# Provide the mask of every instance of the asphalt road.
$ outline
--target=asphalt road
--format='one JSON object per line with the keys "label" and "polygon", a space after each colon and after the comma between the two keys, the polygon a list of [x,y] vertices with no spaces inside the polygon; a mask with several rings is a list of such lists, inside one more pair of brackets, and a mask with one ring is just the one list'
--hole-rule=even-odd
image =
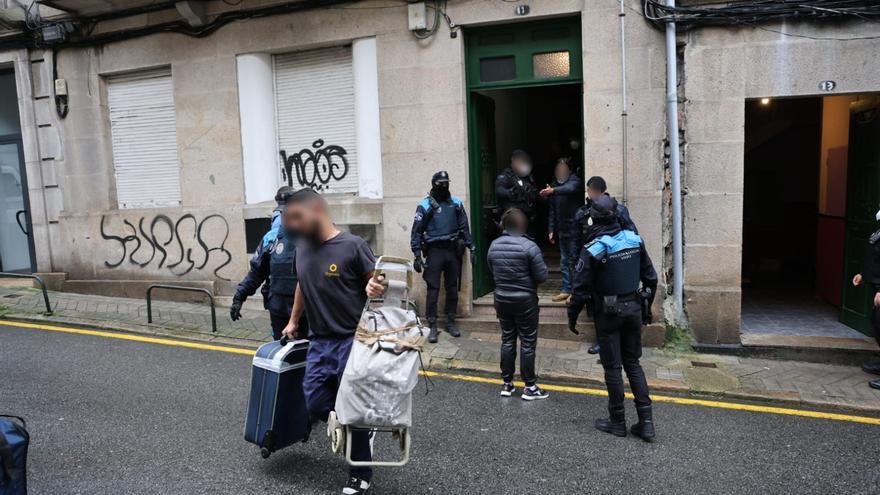
{"label": "asphalt road", "polygon": [[[494,385],[436,378],[432,394],[416,393],[413,459],[407,467],[377,469],[374,481],[375,494],[638,493],[814,493],[877,494],[880,489],[880,427],[866,424],[658,403],[655,412],[659,438],[653,445],[632,438],[619,439],[593,430],[593,419],[604,412],[604,398],[557,392],[539,404],[498,397]],[[245,442],[242,435],[250,367],[249,356],[106,338],[0,326],[0,411],[26,416],[32,437],[29,468],[30,494],[257,494],[336,494],[347,476],[343,459],[329,452],[326,438],[315,434],[312,441],[283,450],[263,461],[256,447]]]}

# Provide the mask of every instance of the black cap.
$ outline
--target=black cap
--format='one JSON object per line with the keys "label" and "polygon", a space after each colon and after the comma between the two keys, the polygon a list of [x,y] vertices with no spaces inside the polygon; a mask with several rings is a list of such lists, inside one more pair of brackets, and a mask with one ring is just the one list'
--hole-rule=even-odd
{"label": "black cap", "polygon": [[607,195],[603,195],[593,201],[589,211],[590,218],[601,223],[606,223],[615,218],[617,214],[617,208],[618,204],[615,198]]}
{"label": "black cap", "polygon": [[597,190],[604,193],[608,189],[605,180],[600,176],[592,176],[587,182],[587,187],[593,189]]}
{"label": "black cap", "polygon": [[449,183],[451,181],[447,172],[442,170],[435,173],[432,177],[432,184],[443,182]]}
{"label": "black cap", "polygon": [[287,199],[295,192],[294,188],[287,186],[283,186],[278,189],[275,196],[275,200],[278,204],[282,204],[286,203]]}
{"label": "black cap", "polygon": [[514,149],[511,153],[511,160],[517,159],[521,159],[530,162],[531,160],[529,153],[524,150],[520,149]]}

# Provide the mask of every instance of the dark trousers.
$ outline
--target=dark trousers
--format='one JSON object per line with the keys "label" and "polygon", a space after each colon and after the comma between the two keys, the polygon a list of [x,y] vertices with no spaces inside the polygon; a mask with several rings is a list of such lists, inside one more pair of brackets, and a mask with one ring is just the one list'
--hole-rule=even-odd
{"label": "dark trousers", "polygon": [[293,302],[293,295],[269,294],[267,308],[269,312],[272,332],[274,340],[280,340],[282,331],[286,326],[290,318]]}
{"label": "dark trousers", "polygon": [[524,293],[519,297],[506,297],[495,293],[495,307],[502,331],[501,356],[501,367],[502,377],[506,383],[513,381],[517,352],[517,338],[520,343],[520,374],[527,387],[536,384],[535,359],[538,331],[539,311],[537,295]]}
{"label": "dark trousers", "polygon": [[[270,294],[267,301],[267,308],[269,312],[273,339],[278,340],[281,338],[283,330],[289,321],[292,310],[294,295]],[[299,331],[300,335],[308,335],[308,325],[304,312],[299,321]]]}
{"label": "dark trousers", "polygon": [[446,294],[446,314],[453,314],[457,313],[458,297],[458,283],[461,267],[461,258],[457,256],[454,244],[450,242],[439,245],[428,245],[426,255],[426,265],[424,269],[423,276],[427,285],[426,308],[426,317],[436,319],[439,294],[442,276]]}
{"label": "dark trousers", "polygon": [[579,237],[573,233],[560,233],[557,241],[560,252],[560,269],[562,277],[562,285],[561,292],[570,294],[572,291],[572,282],[575,271],[575,266],[578,262],[580,251]]}
{"label": "dark trousers", "polygon": [[600,356],[604,368],[606,385],[609,396],[609,408],[619,408],[624,406],[624,388],[621,370],[625,370],[637,406],[650,406],[651,401],[645,375],[639,361],[642,353],[641,338],[641,329],[642,325],[640,305],[637,298],[619,303],[622,311],[619,315],[611,316],[604,314],[601,309],[597,310],[594,319],[600,345]]}
{"label": "dark trousers", "polygon": [[[331,338],[311,337],[307,358],[303,387],[307,408],[314,421],[320,420],[326,422],[330,412],[334,410],[338,389],[348,358],[352,345],[353,337],[338,339]],[[372,457],[369,432],[361,430],[352,433],[352,459],[358,461],[370,461]],[[351,467],[349,471],[350,475],[370,480],[372,476],[372,469],[361,467],[357,468]]]}

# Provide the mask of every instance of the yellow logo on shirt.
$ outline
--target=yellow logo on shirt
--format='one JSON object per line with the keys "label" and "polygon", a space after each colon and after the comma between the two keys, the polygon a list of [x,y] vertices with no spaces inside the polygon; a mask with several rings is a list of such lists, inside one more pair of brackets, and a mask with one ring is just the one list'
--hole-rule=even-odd
{"label": "yellow logo on shirt", "polygon": [[328,271],[325,272],[325,277],[339,277],[340,275],[338,272],[338,268],[336,264],[335,263],[331,263],[328,268]]}

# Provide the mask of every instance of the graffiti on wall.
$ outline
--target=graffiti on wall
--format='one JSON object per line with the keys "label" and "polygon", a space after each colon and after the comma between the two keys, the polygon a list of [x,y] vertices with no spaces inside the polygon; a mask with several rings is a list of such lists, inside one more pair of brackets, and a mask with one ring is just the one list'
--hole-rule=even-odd
{"label": "graffiti on wall", "polygon": [[151,220],[141,216],[136,225],[127,219],[122,219],[122,230],[114,232],[108,228],[106,216],[102,216],[100,226],[100,235],[105,240],[118,245],[122,255],[117,259],[104,261],[104,265],[111,269],[118,268],[126,262],[140,268],[145,268],[152,265],[159,269],[165,269],[177,276],[184,276],[194,271],[200,271],[206,268],[213,258],[217,263],[212,275],[222,280],[231,280],[218,273],[231,263],[232,255],[226,246],[229,235],[229,225],[225,218],[217,214],[207,215],[199,221],[193,214],[185,214],[175,221],[166,215],[156,215]]}
{"label": "graffiti on wall", "polygon": [[346,156],[347,152],[343,147],[335,145],[325,145],[324,139],[317,139],[312,144],[312,148],[305,148],[288,156],[286,150],[279,150],[283,162],[282,171],[282,177],[286,182],[288,186],[308,187],[318,191],[329,188],[331,181],[340,181],[348,175],[349,165]]}

